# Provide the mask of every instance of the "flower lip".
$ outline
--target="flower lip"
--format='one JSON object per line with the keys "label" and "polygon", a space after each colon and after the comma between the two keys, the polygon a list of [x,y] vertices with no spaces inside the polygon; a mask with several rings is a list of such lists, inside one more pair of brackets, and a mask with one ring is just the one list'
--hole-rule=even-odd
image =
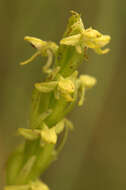
{"label": "flower lip", "polygon": [[103,47],[109,43],[110,39],[111,39],[109,35],[103,35],[99,32],[98,31],[91,28],[87,29],[83,31],[83,36],[84,40],[90,48],[99,48]]}

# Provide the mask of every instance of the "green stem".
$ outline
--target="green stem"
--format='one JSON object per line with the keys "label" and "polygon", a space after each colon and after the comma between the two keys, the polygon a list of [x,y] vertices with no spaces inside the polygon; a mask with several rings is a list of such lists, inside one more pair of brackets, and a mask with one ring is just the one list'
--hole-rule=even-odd
{"label": "green stem", "polygon": [[[35,157],[35,161],[32,166],[28,172],[24,170],[23,172],[24,165],[29,161],[27,158],[27,160],[20,171],[20,172],[16,179],[14,183],[15,185],[19,185],[26,184],[31,181],[37,179],[37,177],[39,177],[46,169],[54,159],[53,150],[54,152],[54,145],[52,144],[48,144],[43,147],[45,148],[43,148],[39,145],[40,146],[36,146],[37,150],[36,153],[34,153],[31,157],[29,156],[28,158],[32,158],[33,155]],[[29,145],[25,145],[27,146]],[[29,147],[25,147],[27,148]]]}

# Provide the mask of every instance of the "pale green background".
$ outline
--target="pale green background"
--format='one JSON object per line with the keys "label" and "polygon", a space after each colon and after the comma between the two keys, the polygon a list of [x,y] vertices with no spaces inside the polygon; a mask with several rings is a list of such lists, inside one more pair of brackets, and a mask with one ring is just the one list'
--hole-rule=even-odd
{"label": "pale green background", "polygon": [[65,29],[70,10],[72,9],[81,12],[86,27],[91,26],[99,30],[112,36],[112,40],[110,45],[111,51],[108,55],[102,56],[95,55],[91,50],[89,53],[89,63],[84,63],[80,68],[81,73],[87,73],[96,76],[98,82],[96,87],[89,92],[86,97],[86,101],[84,106],[80,108],[76,108],[68,117],[75,123],[75,131],[69,135],[69,139],[63,151],[59,156],[59,160],[54,163],[43,176],[43,180],[48,183],[52,190],[122,190],[126,189],[126,87],[126,65],[125,61],[126,27],[126,1],[120,0],[40,0],[0,0],[0,185],[2,190],[4,171],[6,164],[6,160],[9,154],[16,146],[19,142],[16,132],[17,127],[27,127],[32,87],[35,81],[39,81],[41,78],[40,69],[39,58],[33,63],[21,68],[18,63],[31,55],[35,51],[22,40],[25,35],[32,35],[47,40],[53,40],[57,42],[61,39],[62,34]]}

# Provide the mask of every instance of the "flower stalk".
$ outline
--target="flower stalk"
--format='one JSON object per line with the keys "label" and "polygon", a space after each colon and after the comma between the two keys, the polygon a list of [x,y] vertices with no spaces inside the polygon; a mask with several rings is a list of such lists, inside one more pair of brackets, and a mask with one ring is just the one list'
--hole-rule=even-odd
{"label": "flower stalk", "polygon": [[[106,54],[110,49],[101,49],[110,42],[110,36],[101,34],[101,33],[91,28],[85,29],[81,18],[79,14],[71,10],[72,15],[69,20],[66,30],[63,37],[58,45],[52,41],[47,42],[37,38],[26,36],[25,39],[27,41],[36,49],[36,53],[32,57],[25,61],[20,63],[21,65],[25,65],[33,61],[38,56],[47,57],[47,63],[43,67],[43,72],[46,73],[45,81],[37,82],[34,86],[32,97],[32,106],[30,120],[28,128],[19,128],[17,132],[25,138],[25,143],[16,150],[10,157],[8,161],[6,174],[7,184],[4,190],[30,190],[28,189],[37,190],[49,190],[48,186],[39,180],[40,175],[46,170],[53,161],[55,161],[59,153],[62,149],[66,141],[69,130],[73,129],[72,123],[65,117],[73,108],[77,101],[79,106],[83,105],[85,98],[85,92],[96,84],[96,80],[94,77],[87,75],[78,76],[78,72],[77,69],[87,58],[86,50],[90,48],[99,54]],[[63,133],[62,140],[60,134]],[[60,144],[57,142],[60,138]]]}

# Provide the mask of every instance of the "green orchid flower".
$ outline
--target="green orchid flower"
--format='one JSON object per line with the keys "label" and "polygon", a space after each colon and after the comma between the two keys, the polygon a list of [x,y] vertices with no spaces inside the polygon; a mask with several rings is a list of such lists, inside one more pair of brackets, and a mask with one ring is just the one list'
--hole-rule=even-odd
{"label": "green orchid flower", "polygon": [[97,30],[90,28],[87,29],[82,29],[84,30],[80,32],[80,33],[63,38],[60,42],[60,44],[70,46],[75,46],[76,50],[77,50],[77,52],[81,54],[84,48],[85,47],[93,49],[97,54],[106,54],[109,50],[108,48],[103,50],[101,48],[108,44],[109,43],[111,38],[110,37],[109,35],[104,35],[97,31]]}

